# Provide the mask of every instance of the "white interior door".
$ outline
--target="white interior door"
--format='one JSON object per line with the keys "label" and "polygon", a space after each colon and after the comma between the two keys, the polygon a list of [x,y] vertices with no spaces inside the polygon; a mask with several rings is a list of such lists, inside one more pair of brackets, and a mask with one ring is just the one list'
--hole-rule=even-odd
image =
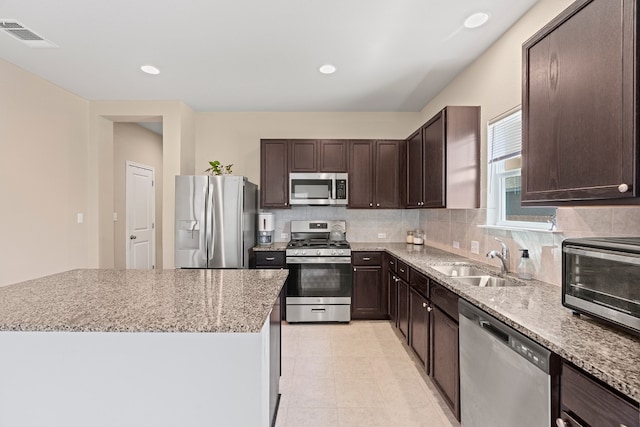
{"label": "white interior door", "polygon": [[126,188],[126,228],[127,232],[126,269],[155,269],[155,202],[154,179],[154,167],[147,166],[127,161]]}

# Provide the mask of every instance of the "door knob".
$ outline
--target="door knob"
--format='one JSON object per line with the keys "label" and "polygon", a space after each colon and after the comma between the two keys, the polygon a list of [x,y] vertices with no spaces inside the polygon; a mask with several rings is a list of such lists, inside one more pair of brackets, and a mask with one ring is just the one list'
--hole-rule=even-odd
{"label": "door knob", "polygon": [[130,239],[133,240],[137,238],[138,237],[134,235],[130,235]]}

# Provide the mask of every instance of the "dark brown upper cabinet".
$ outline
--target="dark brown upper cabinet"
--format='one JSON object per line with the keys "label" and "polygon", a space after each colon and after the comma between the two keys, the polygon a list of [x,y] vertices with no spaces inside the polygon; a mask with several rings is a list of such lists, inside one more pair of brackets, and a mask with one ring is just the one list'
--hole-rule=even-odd
{"label": "dark brown upper cabinet", "polygon": [[287,140],[273,140],[263,139],[261,142],[260,199],[260,204],[262,208],[289,208],[288,169],[288,159],[289,145]]}
{"label": "dark brown upper cabinet", "polygon": [[402,163],[404,156],[404,141],[396,140],[355,140],[349,142],[349,208],[402,208]]}
{"label": "dark brown upper cabinet", "polygon": [[348,163],[347,160],[348,151],[347,146],[347,141],[341,140],[325,140],[323,141],[318,141],[319,161],[318,172],[347,172]]}
{"label": "dark brown upper cabinet", "polygon": [[343,140],[290,140],[290,167],[289,172],[347,172],[347,142]]}
{"label": "dark brown upper cabinet", "polygon": [[318,172],[318,159],[317,146],[318,144],[316,140],[293,140],[289,142],[290,146],[290,165],[289,172]]}
{"label": "dark brown upper cabinet", "polygon": [[523,117],[522,154],[522,205],[638,204],[638,91],[637,80],[638,72],[637,19],[636,2],[632,0],[578,0],[523,44],[523,76],[522,109]]}
{"label": "dark brown upper cabinet", "polygon": [[406,176],[406,208],[479,208],[480,201],[480,106],[447,106],[407,139]]}

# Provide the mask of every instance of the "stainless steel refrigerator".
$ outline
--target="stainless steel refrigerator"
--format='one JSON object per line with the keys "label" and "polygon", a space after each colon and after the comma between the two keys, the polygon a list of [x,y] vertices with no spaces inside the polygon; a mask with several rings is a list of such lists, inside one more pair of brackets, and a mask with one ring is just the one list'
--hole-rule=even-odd
{"label": "stainless steel refrigerator", "polygon": [[175,176],[175,268],[249,268],[249,251],[256,243],[257,205],[257,186],[248,181],[246,177],[229,175],[213,176]]}

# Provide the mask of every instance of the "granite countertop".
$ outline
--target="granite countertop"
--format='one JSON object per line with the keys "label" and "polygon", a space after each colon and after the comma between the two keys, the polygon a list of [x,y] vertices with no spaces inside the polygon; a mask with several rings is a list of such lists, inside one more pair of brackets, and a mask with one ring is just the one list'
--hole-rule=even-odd
{"label": "granite countertop", "polygon": [[97,269],[93,270],[73,270],[0,288],[0,331],[59,331],[104,332],[260,332],[288,276],[288,270],[119,270]]}
{"label": "granite countertop", "polygon": [[[483,288],[464,284],[435,270],[431,266],[457,262],[477,266],[493,274],[499,274],[499,269],[451,253],[427,246],[418,246],[401,243],[380,244],[376,243],[351,243],[353,251],[385,250],[417,270],[432,277],[453,292],[593,375],[634,400],[640,401],[640,338],[584,316],[574,316],[571,311],[561,305],[561,290],[560,286],[534,280],[521,282],[526,286]],[[515,276],[509,275],[513,280],[518,280]]]}
{"label": "granite countertop", "polygon": [[252,248],[254,252],[257,251],[283,251],[285,250],[288,243],[289,242],[275,242],[271,244],[263,246],[256,246]]}
{"label": "granite countertop", "polygon": [[[464,284],[435,270],[431,266],[455,263],[463,263],[476,266],[492,274],[499,275],[499,268],[477,262],[461,256],[428,246],[419,246],[402,243],[366,243],[350,242],[352,251],[387,251],[418,271],[431,276],[444,286],[470,302],[608,384],[636,401],[640,401],[640,338],[604,324],[587,316],[574,316],[571,311],[561,305],[561,286],[538,281],[521,281],[526,286],[482,288]],[[285,250],[277,244],[265,250]],[[509,276],[513,279],[518,280],[514,275]]]}

